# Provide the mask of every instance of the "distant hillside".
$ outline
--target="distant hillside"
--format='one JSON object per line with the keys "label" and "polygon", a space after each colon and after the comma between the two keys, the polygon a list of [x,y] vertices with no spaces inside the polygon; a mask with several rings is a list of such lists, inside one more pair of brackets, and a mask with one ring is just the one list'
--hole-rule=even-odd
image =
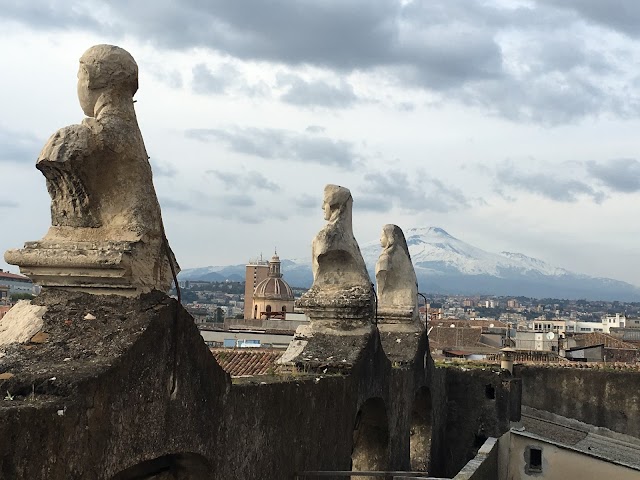
{"label": "distant hillside", "polygon": [[[518,253],[505,252],[493,253],[482,250],[452,236],[442,229],[435,227],[423,227],[404,230],[418,280],[420,292],[450,294],[479,294],[509,296],[523,296],[539,298],[558,298],[600,300],[640,301],[640,289],[628,283],[612,279],[591,277],[553,266],[543,261]],[[233,265],[187,269],[180,273],[179,278],[183,279],[218,281],[228,279],[236,281],[244,279],[245,265]],[[308,288],[312,282],[310,258],[303,260],[282,260],[282,271],[289,285]],[[379,240],[361,244],[361,250],[373,282],[375,265],[381,250]]]}

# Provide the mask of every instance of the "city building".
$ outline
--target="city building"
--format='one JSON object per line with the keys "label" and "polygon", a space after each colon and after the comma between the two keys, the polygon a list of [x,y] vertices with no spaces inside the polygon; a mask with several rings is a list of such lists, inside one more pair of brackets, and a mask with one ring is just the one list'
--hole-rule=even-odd
{"label": "city building", "polygon": [[546,320],[543,316],[542,318],[536,319],[530,324],[530,328],[536,332],[544,332],[542,333],[552,332],[556,334],[565,334],[567,326],[565,320]]}
{"label": "city building", "polygon": [[547,352],[558,352],[558,347],[560,339],[558,335],[551,331],[545,333],[540,331],[525,331],[519,330],[516,332],[515,345],[516,350],[538,351]]}
{"label": "city building", "polygon": [[519,308],[520,306],[519,301],[515,299],[511,299],[507,301],[507,307],[510,308]]}
{"label": "city building", "polygon": [[35,292],[33,282],[28,277],[4,271],[0,268],[0,285],[9,287],[9,294],[34,294]]}
{"label": "city building", "polygon": [[257,285],[265,279],[267,278],[269,271],[269,265],[267,261],[262,260],[262,256],[258,259],[248,261],[250,262],[246,265],[245,278],[244,311],[244,318],[246,319],[257,318],[253,316],[254,307],[253,302],[253,294]]}
{"label": "city building", "polygon": [[570,320],[566,322],[566,332],[575,333],[583,333],[600,332],[610,334],[612,328],[624,328],[626,323],[626,316],[618,313],[614,315],[606,315],[601,318],[601,322],[589,322]]}
{"label": "city building", "polygon": [[[546,411],[542,411],[523,406],[520,426],[512,428],[498,440],[499,460],[497,471],[493,471],[493,478],[502,479],[526,479],[530,478],[556,480],[571,479],[607,478],[625,480],[638,479],[640,468],[640,439],[605,429]],[[477,478],[491,478],[487,476]]]}
{"label": "city building", "polygon": [[257,284],[253,293],[252,319],[279,317],[285,319],[287,312],[292,312],[294,308],[294,296],[291,288],[286,281],[282,278],[281,267],[281,262],[276,252],[269,262],[267,278]]}
{"label": "city building", "polygon": [[8,304],[10,300],[9,295],[9,286],[7,285],[0,285],[0,305],[4,305]]}

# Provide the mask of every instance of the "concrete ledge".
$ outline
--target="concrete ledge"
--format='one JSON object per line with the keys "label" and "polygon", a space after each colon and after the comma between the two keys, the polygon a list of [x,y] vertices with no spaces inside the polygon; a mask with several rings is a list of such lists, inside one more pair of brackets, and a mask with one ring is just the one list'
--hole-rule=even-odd
{"label": "concrete ledge", "polygon": [[454,480],[495,480],[498,476],[498,451],[497,446],[498,442],[497,438],[489,437],[479,450],[476,456],[466,464],[463,468],[454,478]]}

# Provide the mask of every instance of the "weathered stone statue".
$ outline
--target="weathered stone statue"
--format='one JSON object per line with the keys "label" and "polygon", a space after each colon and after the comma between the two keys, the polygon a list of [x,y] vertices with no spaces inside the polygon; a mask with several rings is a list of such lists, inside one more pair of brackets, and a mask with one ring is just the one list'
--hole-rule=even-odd
{"label": "weathered stone statue", "polygon": [[312,288],[298,301],[298,305],[305,310],[311,319],[352,320],[361,320],[369,323],[372,319],[373,307],[372,288],[369,276],[357,242],[353,235],[352,224],[352,197],[349,189],[335,185],[326,185],[324,192],[323,211],[327,224],[315,237],[312,244],[312,255],[314,282]]}
{"label": "weathered stone statue", "polygon": [[378,314],[382,322],[392,322],[411,321],[419,318],[417,298],[417,280],[403,232],[397,225],[387,224],[383,228],[380,240],[383,250],[376,265],[376,273],[378,308]]}
{"label": "weathered stone statue", "polygon": [[109,45],[95,45],[81,56],[78,77],[78,96],[83,112],[88,116],[79,124],[62,128],[49,139],[39,156],[36,167],[44,174],[51,199],[51,227],[43,239],[36,242],[27,242],[22,250],[11,250],[5,253],[5,261],[20,266],[21,271],[43,286],[84,290],[93,293],[113,293],[133,295],[156,289],[168,290],[172,277],[169,260],[176,262],[165,240],[160,209],[152,181],[152,173],[134,109],[133,97],[138,88],[138,67],[131,55],[121,48]]}

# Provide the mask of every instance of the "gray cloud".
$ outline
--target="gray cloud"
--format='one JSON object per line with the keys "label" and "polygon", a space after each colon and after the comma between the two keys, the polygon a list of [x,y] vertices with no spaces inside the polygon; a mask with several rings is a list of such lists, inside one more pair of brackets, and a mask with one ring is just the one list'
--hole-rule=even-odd
{"label": "gray cloud", "polygon": [[197,205],[190,204],[182,201],[169,198],[163,196],[159,196],[158,200],[162,209],[166,209],[175,211],[183,213],[186,212],[193,212],[198,211]]}
{"label": "gray cloud", "polygon": [[[189,50],[195,48],[211,49],[239,59],[271,62],[292,67],[307,65],[329,69],[342,74],[354,71],[386,75],[403,87],[410,86],[435,92],[450,99],[471,104],[512,120],[551,124],[575,122],[583,117],[608,113],[623,117],[637,117],[640,112],[640,95],[630,85],[629,75],[635,75],[625,55],[604,43],[590,46],[580,40],[585,36],[585,21],[634,36],[639,34],[640,5],[634,0],[628,0],[615,7],[599,0],[547,0],[502,8],[491,2],[470,2],[466,0],[416,1],[382,0],[375,2],[364,0],[313,2],[293,2],[289,0],[228,2],[191,0],[157,2],[151,10],[144,3],[114,0],[107,4],[87,0],[63,4],[50,3],[45,8],[24,6],[25,2],[10,2],[3,10],[3,17],[21,21],[39,29],[83,28],[95,31],[108,30],[113,35],[134,35],[161,48]],[[316,79],[306,81],[294,80],[281,99],[297,105],[339,107],[354,101],[354,93],[348,84],[331,85]],[[193,87],[198,93],[222,93],[228,88],[234,71],[210,71],[202,64],[194,68]],[[264,85],[244,86],[244,93],[254,95],[265,91]]]}
{"label": "gray cloud", "polygon": [[19,204],[15,202],[8,200],[4,200],[0,199],[0,208],[15,208],[19,207]]}
{"label": "gray cloud", "polygon": [[151,68],[151,74],[157,79],[161,82],[172,88],[177,89],[181,88],[183,85],[183,80],[182,76],[180,72],[176,70],[167,70],[159,68]]}
{"label": "gray cloud", "polygon": [[218,65],[214,71],[210,70],[206,65],[201,63],[196,65],[192,71],[192,87],[195,92],[201,94],[223,94],[229,86],[233,85],[234,81],[240,76],[240,72],[233,65],[226,63]]}
{"label": "gray cloud", "polygon": [[279,86],[287,89],[285,93],[280,96],[281,100],[291,104],[302,106],[316,106],[334,108],[345,108],[354,104],[358,99],[351,85],[347,82],[343,80],[339,82],[337,86],[325,82],[320,80],[307,81],[296,75],[279,75],[278,80]]}
{"label": "gray cloud", "polygon": [[326,130],[326,128],[316,125],[310,125],[305,128],[305,130],[306,132],[311,133],[324,133]]}
{"label": "gray cloud", "polygon": [[480,89],[472,90],[468,89],[460,96],[470,104],[480,105],[495,114],[516,121],[524,121],[550,125],[571,123],[587,116],[595,115],[599,112],[610,111],[624,117],[635,115],[639,111],[637,102],[630,98],[628,104],[623,104],[608,95],[602,88],[583,80],[576,75],[564,76],[553,75],[530,78],[528,84],[519,81],[487,82]]}
{"label": "gray cloud", "polygon": [[240,173],[236,172],[224,172],[213,170],[207,170],[206,173],[213,175],[223,182],[224,188],[228,190],[232,189],[253,187],[252,188],[260,190],[278,191],[280,190],[280,186],[266,178],[264,175],[259,172],[255,171],[244,172]]}
{"label": "gray cloud", "polygon": [[190,129],[185,132],[186,137],[205,142],[215,140],[226,143],[231,150],[240,153],[267,159],[273,159],[288,160],[300,162],[309,162],[346,168],[352,167],[358,157],[351,143],[318,136],[277,129],[241,128],[236,127],[227,130],[215,129]]}
{"label": "gray cloud", "polygon": [[605,194],[583,181],[575,179],[566,179],[556,172],[527,172],[519,171],[513,164],[505,163],[496,169],[496,192],[501,194],[504,187],[534,194],[561,202],[575,202],[582,196],[587,196],[597,203],[601,203],[605,198]]}
{"label": "gray cloud", "polygon": [[562,9],[566,9],[574,12],[589,22],[616,30],[622,32],[631,37],[636,37],[640,36],[640,31],[637,26],[640,25],[640,3],[635,0],[617,0],[614,2],[605,2],[598,0],[538,0],[541,2]]}
{"label": "gray cloud", "polygon": [[0,125],[0,162],[27,163],[31,163],[35,164],[39,153],[44,145],[43,140],[29,133],[23,132],[18,132],[7,129]]}
{"label": "gray cloud", "polygon": [[614,192],[631,193],[640,191],[640,161],[633,159],[616,159],[606,162],[586,162],[585,166],[588,173],[602,184]]}
{"label": "gray cloud", "polygon": [[394,206],[403,210],[413,212],[425,211],[446,212],[470,207],[470,200],[466,198],[464,194],[455,188],[447,185],[435,178],[421,178],[420,183],[417,177],[411,178],[404,172],[391,170],[386,172],[375,172],[364,174],[365,183],[358,189],[365,194],[354,199],[354,205],[358,208],[380,212],[389,211]]}
{"label": "gray cloud", "polygon": [[291,202],[299,208],[305,210],[315,209],[320,210],[322,201],[316,197],[307,194],[303,194]]}
{"label": "gray cloud", "polygon": [[221,196],[216,198],[218,204],[225,207],[252,207],[257,204],[254,199],[250,195],[244,194],[232,194]]}
{"label": "gray cloud", "polygon": [[257,203],[253,196],[244,193],[236,194],[218,194],[212,195],[195,190],[191,190],[180,200],[173,199],[163,195],[159,195],[159,202],[164,210],[181,214],[189,213],[209,219],[214,218],[237,221],[241,223],[258,224],[271,220],[287,220],[287,213],[277,209],[263,208],[263,205]]}
{"label": "gray cloud", "polygon": [[153,175],[156,177],[174,177],[178,174],[178,170],[174,166],[168,162],[154,159],[152,156],[149,160],[151,164],[152,168]]}
{"label": "gray cloud", "polygon": [[104,26],[101,20],[95,17],[96,11],[89,1],[85,2],[65,3],[59,2],[33,3],[16,0],[3,2],[3,18],[8,19],[14,19],[25,23],[35,28],[49,30],[53,29],[60,30],[75,28],[86,30],[102,30]]}

